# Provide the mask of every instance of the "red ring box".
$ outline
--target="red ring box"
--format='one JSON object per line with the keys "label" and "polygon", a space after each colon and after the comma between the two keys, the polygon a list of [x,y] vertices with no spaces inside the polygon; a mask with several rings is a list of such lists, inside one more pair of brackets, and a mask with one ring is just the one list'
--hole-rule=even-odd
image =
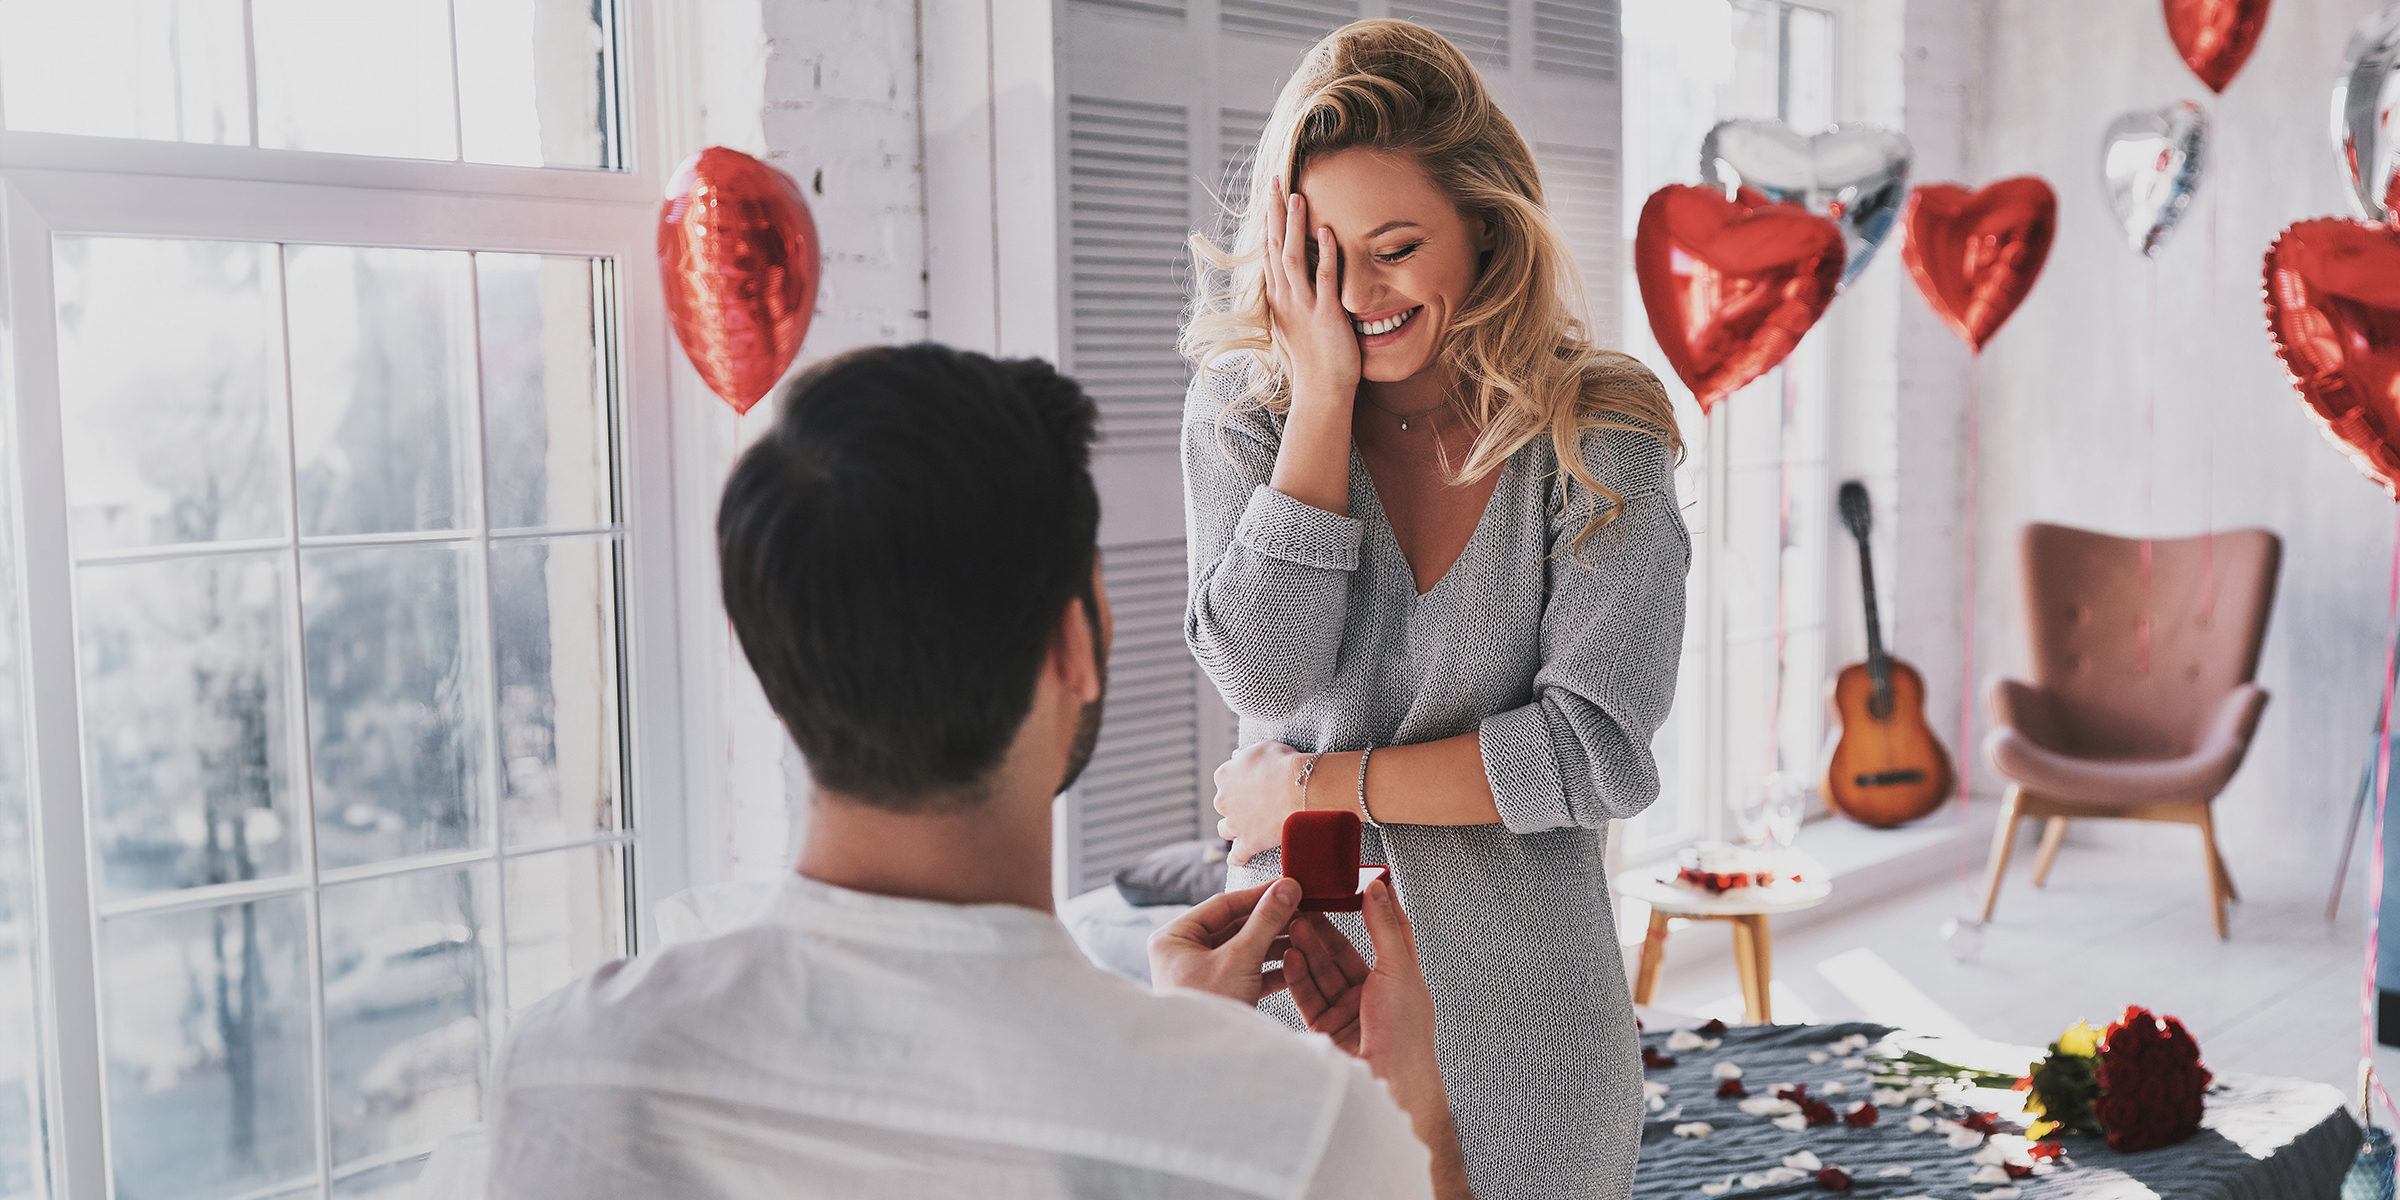
{"label": "red ring box", "polygon": [[1360,866],[1361,822],[1357,815],[1346,810],[1302,810],[1288,816],[1283,828],[1282,855],[1285,876],[1299,880],[1303,893],[1300,910],[1320,912],[1360,912],[1368,885],[1378,877],[1388,878],[1389,867],[1380,865]]}

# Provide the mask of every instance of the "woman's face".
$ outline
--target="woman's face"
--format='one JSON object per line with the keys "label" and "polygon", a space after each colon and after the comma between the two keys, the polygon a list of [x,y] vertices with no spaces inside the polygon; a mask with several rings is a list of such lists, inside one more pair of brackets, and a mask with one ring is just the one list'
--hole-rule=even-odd
{"label": "woman's face", "polygon": [[1492,239],[1483,222],[1464,219],[1416,162],[1405,155],[1353,147],[1309,161],[1297,184],[1307,203],[1311,228],[1330,226],[1340,257],[1340,295],[1361,348],[1364,380],[1385,383],[1410,379],[1435,361],[1454,316],[1464,305]]}

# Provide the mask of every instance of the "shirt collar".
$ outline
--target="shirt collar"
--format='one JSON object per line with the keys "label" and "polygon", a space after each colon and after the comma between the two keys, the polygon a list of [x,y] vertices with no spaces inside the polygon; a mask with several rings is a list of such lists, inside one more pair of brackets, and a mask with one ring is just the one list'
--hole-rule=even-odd
{"label": "shirt collar", "polygon": [[835,886],[793,874],[757,916],[759,923],[779,925],[828,938],[932,953],[998,956],[1081,956],[1070,935],[1053,915],[1012,904],[960,904],[876,895]]}

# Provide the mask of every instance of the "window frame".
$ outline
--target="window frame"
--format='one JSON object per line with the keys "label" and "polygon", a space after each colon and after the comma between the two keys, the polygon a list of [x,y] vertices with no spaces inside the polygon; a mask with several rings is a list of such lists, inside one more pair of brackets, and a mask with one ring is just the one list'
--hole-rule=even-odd
{"label": "window frame", "polygon": [[[622,0],[615,4],[619,169],[513,167],[24,132],[0,132],[0,434],[7,440],[18,572],[33,886],[41,1112],[49,1195],[94,1200],[112,1194],[105,1095],[99,904],[86,832],[85,768],[52,275],[53,235],[135,236],[551,254],[612,262],[616,292],[604,314],[613,351],[617,502],[622,535],[619,666],[626,757],[627,951],[641,946],[651,904],[693,882],[684,796],[708,794],[686,775],[685,734],[702,715],[685,711],[681,696],[726,671],[721,629],[703,637],[678,617],[693,556],[679,535],[677,483],[709,472],[676,469],[696,438],[674,436],[706,398],[674,364],[652,243],[661,184],[675,160],[663,153],[659,96],[693,77],[655,49],[654,16],[682,15],[677,4]],[[322,1074],[314,1080],[319,1187],[332,1181]],[[495,1006],[495,1031],[504,1031],[507,1013]],[[312,927],[311,967],[322,966]]]}

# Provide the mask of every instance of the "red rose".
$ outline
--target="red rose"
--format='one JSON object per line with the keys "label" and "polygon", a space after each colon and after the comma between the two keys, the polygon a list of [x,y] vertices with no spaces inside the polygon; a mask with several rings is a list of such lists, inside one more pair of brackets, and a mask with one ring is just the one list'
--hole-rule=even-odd
{"label": "red rose", "polygon": [[1847,1173],[1836,1167],[1825,1167],[1816,1173],[1815,1178],[1822,1188],[1835,1191],[1848,1190],[1852,1185],[1852,1179]]}
{"label": "red rose", "polygon": [[1716,1092],[1717,1099],[1737,1099],[1746,1098],[1749,1094],[1739,1078],[1729,1078],[1720,1082]]}
{"label": "red rose", "polygon": [[2202,1097],[2212,1077],[2200,1061],[2198,1044],[2176,1018],[2159,1018],[2135,1005],[2105,1032],[2096,1074],[2102,1094],[2092,1108],[2112,1151],[2134,1152],[2182,1142],[2198,1130],[2204,1104]]}

